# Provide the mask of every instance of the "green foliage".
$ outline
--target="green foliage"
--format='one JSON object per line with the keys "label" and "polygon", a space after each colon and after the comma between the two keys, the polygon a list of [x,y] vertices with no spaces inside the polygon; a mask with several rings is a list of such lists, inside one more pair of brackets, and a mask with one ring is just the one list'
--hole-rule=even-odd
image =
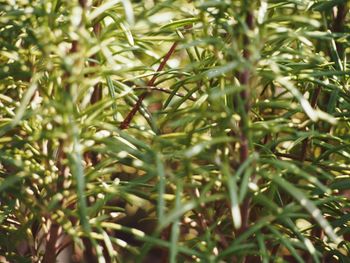
{"label": "green foliage", "polygon": [[0,255],[11,262],[55,262],[57,256],[67,255],[76,262],[349,262],[350,237],[349,218],[350,161],[349,24],[349,2],[336,0],[282,1],[265,0],[255,1],[116,0],[74,1],[52,0],[1,0],[0,5],[0,164]]}

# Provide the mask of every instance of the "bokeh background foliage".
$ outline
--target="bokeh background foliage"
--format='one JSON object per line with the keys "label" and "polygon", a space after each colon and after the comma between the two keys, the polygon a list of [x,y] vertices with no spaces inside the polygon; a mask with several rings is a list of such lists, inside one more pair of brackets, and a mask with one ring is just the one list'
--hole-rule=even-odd
{"label": "bokeh background foliage", "polygon": [[256,1],[150,0],[140,1],[118,0],[0,0],[0,7],[0,191],[0,253],[2,262],[54,262],[58,259],[69,262],[349,262],[350,115],[349,70],[349,3],[345,0],[264,0]]}

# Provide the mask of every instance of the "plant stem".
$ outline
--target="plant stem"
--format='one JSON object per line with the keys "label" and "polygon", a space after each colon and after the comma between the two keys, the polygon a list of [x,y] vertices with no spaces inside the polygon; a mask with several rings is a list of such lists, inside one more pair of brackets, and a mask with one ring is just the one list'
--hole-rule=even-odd
{"label": "plant stem", "polygon": [[[334,32],[344,32],[344,25],[346,16],[349,10],[345,2],[343,3],[338,5],[337,8],[337,13],[333,21],[332,30]],[[340,55],[342,55],[344,51],[344,47],[343,46],[341,43],[336,42],[336,44],[337,50]]]}
{"label": "plant stem", "polygon": [[50,228],[49,234],[45,249],[45,252],[42,263],[51,263],[56,261],[56,251],[58,235],[60,226],[56,223],[52,222]]}
{"label": "plant stem", "polygon": [[[141,94],[136,103],[132,109],[128,114],[124,120],[120,125],[120,129],[124,129],[128,128],[129,125],[137,111],[139,110],[143,101],[147,96],[150,93],[146,92],[145,92]],[[164,57],[162,62],[160,64],[156,71],[156,73],[162,71],[166,64],[169,59],[174,52],[177,46],[177,42],[174,42],[173,44],[167,53]],[[150,81],[148,81],[147,86],[154,86],[154,84],[158,76],[158,74],[154,74]]]}
{"label": "plant stem", "polygon": [[[58,240],[59,236],[58,236],[60,225],[53,221],[50,227],[48,239],[46,245],[45,253],[43,257],[43,262],[48,263],[55,262],[57,256],[61,250],[58,250],[61,244],[58,244]],[[59,141],[59,145],[57,153],[57,165],[59,174],[56,186],[56,192],[60,192],[63,191],[64,185],[65,176],[65,172],[66,166],[63,161],[66,157],[64,150],[65,141],[61,139]],[[70,55],[71,54],[77,53],[79,49],[79,44],[77,40],[73,40],[72,45],[69,51]],[[87,4],[86,0],[79,0],[79,4],[84,11]],[[67,80],[70,76],[70,72],[65,72],[63,76]],[[68,94],[70,90],[70,86],[68,83],[65,87],[65,90]],[[64,202],[61,200],[61,204]]]}
{"label": "plant stem", "polygon": [[[241,115],[241,119],[239,125],[241,130],[240,137],[241,142],[240,147],[240,163],[242,164],[248,159],[249,155],[249,142],[246,131],[248,124],[248,115],[250,106],[249,103],[249,94],[248,90],[250,75],[250,70],[246,68],[243,72],[240,73],[239,78],[240,83],[246,87],[239,95],[243,104],[243,111],[244,111]],[[243,202],[241,209],[242,215],[242,225],[238,232],[239,233],[243,233],[247,228],[249,224],[250,206],[251,198],[247,197]],[[243,56],[245,60],[250,60],[250,53],[248,49],[249,42],[248,36],[244,35],[244,45]],[[246,23],[249,29],[253,31],[254,25],[254,19],[252,13],[249,11],[247,11],[246,16]]]}
{"label": "plant stem", "polygon": [[[96,84],[95,83],[92,95],[90,101],[91,105],[96,103],[102,99],[102,86],[100,82]],[[87,152],[84,154],[84,158],[87,164],[91,164],[92,166],[96,165],[99,161],[98,155],[94,152]],[[93,31],[95,36],[98,38],[101,32],[101,26],[100,22],[97,22],[97,23],[93,25]],[[97,65],[96,60],[98,60],[97,56],[93,54],[92,59],[92,61],[88,64],[92,67],[96,67]],[[94,5],[94,7],[98,7],[101,3],[101,1],[99,0]]]}
{"label": "plant stem", "polygon": [[[241,85],[245,86],[245,89],[239,93],[241,103],[243,104],[241,111],[241,119],[239,123],[240,131],[240,163],[241,165],[248,159],[249,155],[249,141],[247,133],[248,132],[249,118],[250,103],[249,102],[249,91],[248,91],[251,73],[249,68],[245,68],[239,75],[239,80]],[[243,201],[241,208],[242,226],[238,229],[237,234],[239,235],[243,233],[247,230],[249,226],[249,222],[251,207],[251,202],[252,198],[248,195]],[[243,52],[243,58],[248,62],[251,58],[249,47],[250,42],[246,33],[243,40],[244,47]],[[254,30],[254,18],[252,13],[249,9],[246,12],[246,24],[250,30]],[[250,262],[249,256],[243,256],[241,263]]]}

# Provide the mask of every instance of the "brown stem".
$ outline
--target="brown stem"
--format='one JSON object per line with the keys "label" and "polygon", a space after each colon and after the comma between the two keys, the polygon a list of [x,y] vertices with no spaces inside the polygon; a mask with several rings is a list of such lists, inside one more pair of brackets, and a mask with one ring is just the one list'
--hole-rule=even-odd
{"label": "brown stem", "polygon": [[[120,129],[124,129],[128,128],[129,125],[137,111],[139,110],[143,101],[147,96],[149,92],[145,92],[141,94],[136,103],[132,109],[121,124],[120,125]],[[177,42],[175,42],[164,57],[162,62],[160,64],[156,71],[156,73],[162,71],[166,64],[169,59],[174,52],[177,46]],[[147,86],[154,86],[155,80],[157,79],[158,75],[159,74],[154,74],[150,81],[148,81]]]}
{"label": "brown stem", "polygon": [[[247,67],[239,75],[239,80],[242,86],[246,86],[244,90],[240,92],[239,96],[243,104],[243,107],[241,115],[241,120],[239,124],[240,130],[240,161],[241,165],[248,159],[249,155],[249,142],[246,131],[247,125],[248,125],[247,120],[250,108],[249,101],[249,93],[248,89],[251,72]],[[249,196],[244,199],[244,200],[241,206],[242,226],[238,229],[237,234],[239,235],[243,233],[247,230],[249,226],[249,222],[251,207],[251,197]],[[250,41],[246,34],[243,41],[244,47],[243,52],[243,56],[246,61],[248,61],[252,58],[249,49],[249,45]],[[246,15],[246,23],[249,29],[252,30],[254,29],[254,19],[253,15],[251,11],[247,10]],[[249,256],[244,256],[241,262],[245,263],[251,261]],[[235,261],[235,258],[232,260]]]}
{"label": "brown stem", "polygon": [[80,7],[81,6],[84,10],[86,8],[87,2],[86,0],[79,0]]}
{"label": "brown stem", "polygon": [[[342,3],[337,6],[337,14],[334,19],[332,27],[333,32],[343,32],[344,28],[345,19],[348,12],[348,8],[346,3]],[[337,50],[340,55],[343,53],[344,49],[342,44],[338,42],[336,44]]]}
{"label": "brown stem", "polygon": [[[91,105],[96,103],[102,99],[102,87],[101,83],[98,83],[94,85],[94,87],[93,92],[90,101]],[[84,158],[87,164],[91,164],[92,166],[96,165],[99,161],[98,154],[95,153],[97,152],[87,152],[84,154]],[[101,24],[98,22],[93,25],[93,31],[96,37],[100,37],[99,36],[101,32]],[[97,60],[97,56],[93,54],[92,58],[93,60],[88,64],[92,67],[94,67],[98,64],[95,61]],[[95,2],[94,6],[97,7],[101,4],[101,0]]]}
{"label": "brown stem", "polygon": [[[249,111],[249,94],[247,88],[248,84],[249,86],[250,73],[249,69],[245,69],[244,71],[239,74],[239,79],[241,84],[247,87],[239,94],[242,102],[244,103],[244,113],[241,115],[247,115]],[[240,148],[240,163],[242,164],[248,159],[249,155],[249,145],[248,138],[244,130],[248,124],[245,122],[243,117],[241,117],[240,125],[241,131],[240,137],[241,141]],[[238,232],[239,233],[243,233],[247,228],[249,224],[250,205],[251,199],[249,196],[243,202],[241,209],[242,215],[242,225]],[[244,45],[245,47],[243,51],[243,56],[246,60],[250,60],[250,53],[248,48],[249,44],[249,40],[247,36],[244,36]],[[246,19],[246,23],[250,30],[253,30],[254,26],[253,14],[249,11],[247,11]]]}
{"label": "brown stem", "polygon": [[[247,87],[239,93],[242,102],[244,103],[244,115],[247,115],[249,111],[250,106],[249,103],[249,93],[247,88],[248,84],[249,86],[250,73],[249,69],[245,69],[244,71],[239,74],[239,80],[241,84],[242,85]],[[240,162],[242,163],[247,159],[249,154],[249,150],[248,139],[244,130],[248,124],[244,122],[244,118],[242,116],[240,123],[241,133]],[[244,45],[243,56],[245,60],[249,60],[251,55],[250,56],[250,52],[248,48],[250,42],[248,37],[244,35]],[[254,24],[253,15],[248,11],[247,13],[246,22],[250,30],[253,30],[254,26]]]}
{"label": "brown stem", "polygon": [[47,242],[46,243],[45,252],[42,263],[49,263],[56,262],[56,251],[58,235],[60,226],[56,223],[52,223],[50,229]]}

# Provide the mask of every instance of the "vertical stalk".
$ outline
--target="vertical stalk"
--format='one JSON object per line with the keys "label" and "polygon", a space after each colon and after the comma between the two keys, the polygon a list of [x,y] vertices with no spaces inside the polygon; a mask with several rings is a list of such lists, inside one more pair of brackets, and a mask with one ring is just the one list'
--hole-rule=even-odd
{"label": "vertical stalk", "polygon": [[[250,104],[249,100],[250,98],[249,89],[251,73],[251,69],[247,65],[239,74],[238,78],[241,85],[245,87],[238,95],[237,100],[238,111],[240,115],[240,119],[239,124],[240,132],[239,136],[240,138],[240,142],[239,155],[240,165],[242,165],[248,160],[250,148],[249,143],[249,118]],[[241,226],[237,231],[237,235],[241,235],[243,233],[248,229],[251,209],[251,197],[247,196],[243,201],[240,208],[241,210],[241,218],[242,222]],[[252,11],[249,8],[248,2],[242,0],[244,9],[245,21],[246,25],[249,31],[252,31],[254,28],[254,19]],[[251,59],[250,45],[250,41],[247,32],[245,32],[243,38],[243,57],[245,61],[249,63]],[[246,256],[244,256],[241,260],[242,263],[248,262],[252,261]],[[233,260],[235,262],[238,260],[234,257]]]}
{"label": "vertical stalk", "polygon": [[[84,250],[83,255],[85,262],[90,263],[96,263],[98,262],[95,249],[91,241],[88,237],[83,237],[82,239],[84,246]],[[102,99],[102,87],[101,83],[94,84],[94,86],[92,95],[90,101],[91,104],[95,104]],[[94,166],[99,162],[98,154],[95,152],[86,152],[84,155],[85,162]],[[93,32],[96,38],[100,37],[101,30],[101,24],[102,23],[98,22],[93,25]],[[101,0],[96,0],[92,6],[97,7],[101,4]],[[88,64],[92,67],[96,67],[98,65],[94,60]],[[86,3],[81,4],[82,8],[86,8]],[[91,58],[98,59],[98,55],[95,55]],[[108,252],[104,256],[109,259]]]}
{"label": "vertical stalk", "polygon": [[[91,105],[96,103],[102,99],[102,87],[101,83],[98,83],[94,85],[93,92],[90,101]],[[84,158],[87,164],[96,165],[99,161],[97,154],[94,152],[88,152],[84,154]],[[99,38],[101,31],[101,24],[102,23],[98,22],[93,25],[93,30],[95,37]],[[88,64],[92,67],[96,67],[97,65],[96,61],[92,61]],[[94,6],[97,7],[101,4],[101,0],[99,0],[95,2]],[[91,57],[95,60],[99,57],[95,55]]]}
{"label": "vertical stalk", "polygon": [[[332,26],[332,31],[335,32],[339,33],[344,31],[344,29],[345,19],[348,12],[349,11],[346,3],[345,2],[338,5],[337,6],[337,13],[335,17],[334,18]],[[340,43],[336,43],[337,50],[339,54],[339,55],[343,55],[344,49],[343,45]]]}
{"label": "vertical stalk", "polygon": [[[245,68],[239,75],[239,80],[241,85],[245,86],[244,90],[240,92],[239,97],[240,102],[241,100],[241,105],[243,105],[240,110],[241,112],[241,119],[239,124],[240,130],[240,163],[241,165],[248,159],[249,155],[249,141],[247,133],[248,133],[249,118],[248,116],[250,108],[249,101],[249,92],[248,90],[251,73],[249,68]],[[250,209],[251,197],[246,197],[241,207],[242,219],[242,225],[238,232],[240,234],[244,232],[248,227],[249,223]],[[251,55],[249,49],[250,42],[248,36],[245,34],[243,42],[244,45],[243,56],[246,61],[250,61]],[[246,12],[246,23],[250,31],[254,29],[254,20],[252,12],[248,9]]]}
{"label": "vertical stalk", "polygon": [[[56,262],[57,256],[61,250],[58,250],[61,245],[58,241],[60,234],[60,225],[56,222],[53,219],[49,218],[51,224],[45,247],[45,252],[43,258],[43,263],[47,263]],[[66,155],[64,151],[65,142],[63,139],[59,139],[59,146],[57,152],[57,159],[58,177],[56,185],[56,191],[62,191],[63,186],[64,188],[65,172],[67,166],[64,162]],[[77,53],[79,49],[79,44],[77,40],[73,40],[71,48],[69,51],[70,54]],[[82,9],[85,10],[87,4],[86,0],[79,0],[79,4]],[[70,92],[70,86],[68,83],[64,88],[65,92],[68,93]],[[68,79],[71,73],[67,72],[63,74],[63,78]],[[63,204],[63,200],[59,203]]]}
{"label": "vertical stalk", "polygon": [[57,242],[59,235],[59,230],[60,226],[55,222],[51,221],[51,224],[49,233],[47,238],[47,242],[45,248],[45,252],[42,263],[49,263],[56,262],[56,256]]}

